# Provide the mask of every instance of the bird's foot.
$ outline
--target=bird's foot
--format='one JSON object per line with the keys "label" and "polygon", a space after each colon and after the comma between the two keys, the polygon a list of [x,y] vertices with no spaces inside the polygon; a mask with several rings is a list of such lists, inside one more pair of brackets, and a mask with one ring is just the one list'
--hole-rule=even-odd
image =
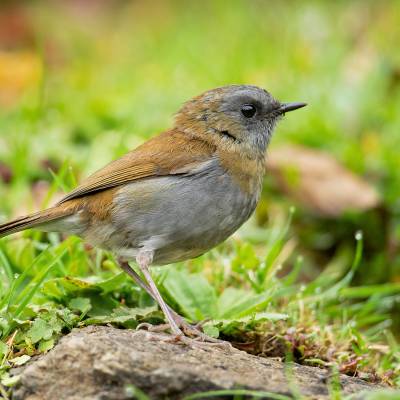
{"label": "bird's foot", "polygon": [[[183,318],[179,322],[179,326],[182,330],[182,334],[173,334],[163,335],[159,340],[170,343],[179,343],[201,347],[207,347],[211,346],[220,348],[226,350],[232,349],[232,345],[228,342],[207,335],[201,330],[201,324],[192,325],[183,320]],[[140,323],[136,329],[145,329],[149,332],[160,333],[166,333],[171,330],[170,326],[169,324],[153,325],[149,323]]]}
{"label": "bird's foot", "polygon": [[202,333],[203,334],[194,338],[188,336],[182,335],[172,335],[162,341],[170,343],[181,343],[192,347],[211,348],[209,347],[218,348],[225,350],[230,351],[233,347],[229,342],[223,341],[209,336]]}
{"label": "bird's foot", "polygon": [[136,328],[136,330],[139,330],[144,329],[148,331],[149,332],[161,333],[165,333],[171,329],[170,325],[168,323],[164,324],[154,325],[150,323],[144,322],[142,323],[140,323]]}

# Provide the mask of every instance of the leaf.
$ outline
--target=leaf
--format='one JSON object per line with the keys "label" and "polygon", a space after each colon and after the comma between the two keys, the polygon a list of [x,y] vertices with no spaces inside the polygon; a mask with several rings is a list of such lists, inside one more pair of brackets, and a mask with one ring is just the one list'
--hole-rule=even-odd
{"label": "leaf", "polygon": [[6,275],[8,279],[8,284],[12,284],[10,283],[14,280],[14,276],[11,264],[10,263],[7,256],[4,251],[1,244],[0,245],[0,260],[1,264],[0,264]]}
{"label": "leaf", "polygon": [[55,340],[54,339],[51,339],[47,340],[41,340],[39,343],[38,350],[41,352],[46,352],[53,348],[55,344]]}
{"label": "leaf", "polygon": [[48,281],[43,285],[42,293],[47,296],[58,301],[63,302],[66,297],[77,297],[81,295],[83,296],[85,295],[87,296],[92,293],[97,295],[101,292],[101,288],[97,287],[96,284],[87,281],[67,276],[60,278],[55,278]]}
{"label": "leaf", "polygon": [[87,313],[91,308],[91,303],[89,298],[77,297],[78,298],[71,299],[68,305],[72,310],[77,310],[81,312],[82,313]]}
{"label": "leaf", "polygon": [[122,284],[126,282],[127,276],[125,272],[122,272],[112,277],[111,278],[97,283],[96,286],[102,289],[103,294],[106,294],[114,291],[118,289],[122,286]]}
{"label": "leaf", "polygon": [[18,299],[20,302],[17,308],[13,314],[13,318],[17,318],[22,312],[26,306],[30,301],[40,286],[44,281],[47,275],[50,271],[57,263],[63,256],[67,252],[64,249],[60,254],[56,255],[53,259],[49,264],[46,269],[33,279],[31,283],[33,287],[27,286],[27,290],[25,294],[25,289],[19,294]]}
{"label": "leaf", "polygon": [[[236,245],[236,253],[234,258],[231,263],[232,268],[233,272],[242,273],[249,270],[255,270],[259,267],[260,262],[255,252],[255,248],[250,243],[244,242]],[[262,239],[265,240],[265,232]]]}
{"label": "leaf", "polygon": [[340,293],[340,291],[347,287],[353,279],[355,273],[359,267],[361,263],[363,251],[363,236],[361,232],[357,232],[355,236],[356,242],[356,246],[355,253],[352,264],[350,270],[346,273],[344,277],[337,282],[322,293],[314,296],[314,298],[310,296],[307,298],[307,302],[311,301],[315,301],[319,299],[326,301],[336,299]]}
{"label": "leaf", "polygon": [[203,325],[202,329],[205,334],[211,337],[218,338],[219,336],[219,330],[217,327],[210,324],[205,324],[207,325]]}
{"label": "leaf", "polygon": [[64,287],[68,289],[72,292],[80,290],[88,290],[101,291],[96,286],[96,284],[80,279],[68,276],[65,277],[60,279],[60,281]]}
{"label": "leaf", "polygon": [[[28,268],[25,268],[23,272],[17,276],[15,276],[10,289],[8,291],[7,295],[3,297],[0,303],[0,308],[7,304],[7,310],[14,302],[13,300],[17,293],[19,293],[20,297],[23,292],[28,288],[23,286],[25,281],[28,277],[30,272],[36,264],[40,262],[43,257],[48,253],[47,248],[45,252],[44,250],[39,257],[35,258],[33,262],[31,262]],[[25,246],[31,249],[31,244],[30,246]],[[22,261],[18,263],[23,264]],[[15,303],[19,303],[16,300]]]}
{"label": "leaf", "polygon": [[270,297],[268,294],[254,294],[250,292],[234,288],[227,288],[220,297],[217,304],[218,309],[217,318],[220,319],[237,319],[253,313],[257,309],[266,305]]}
{"label": "leaf", "polygon": [[2,341],[0,341],[0,358],[4,356],[4,355],[8,353],[9,349],[9,346],[5,343]]}
{"label": "leaf", "polygon": [[299,146],[284,146],[270,152],[267,161],[267,167],[270,174],[274,176],[282,191],[295,199],[306,207],[317,213],[330,217],[340,216],[348,210],[363,211],[376,207],[381,201],[379,194],[373,186],[341,165],[338,161],[328,154],[308,148]]}
{"label": "leaf", "polygon": [[27,332],[27,336],[31,339],[32,343],[36,343],[43,339],[47,339],[46,340],[50,339],[53,333],[53,330],[50,324],[41,318],[36,318],[31,327]]}
{"label": "leaf", "polygon": [[378,295],[387,295],[396,294],[400,293],[400,283],[387,283],[385,284],[381,284],[365,286],[353,287],[346,287],[340,290],[340,296],[347,298],[365,298],[369,297],[373,295],[377,296]]}
{"label": "leaf", "polygon": [[41,291],[44,295],[50,297],[48,298],[54,299],[58,301],[61,301],[66,295],[65,291],[63,289],[59,284],[59,280],[63,278],[54,278],[56,279],[51,279],[44,283],[42,287]]}
{"label": "leaf", "polygon": [[20,376],[18,375],[11,376],[7,373],[6,373],[2,375],[1,380],[1,384],[7,387],[12,387],[16,385],[19,381],[20,380]]}
{"label": "leaf", "polygon": [[[115,310],[109,315],[101,315],[94,317],[86,319],[82,322],[84,325],[105,324],[114,324],[122,326],[128,328],[136,328],[140,319],[140,322],[150,317],[154,314],[158,314],[156,305],[151,307],[143,308],[131,308],[121,307]],[[160,323],[163,320],[162,317],[157,319]]]}
{"label": "leaf", "polygon": [[[43,286],[42,292],[47,296],[54,298],[60,301],[67,296],[77,296],[81,294],[107,294],[115,290],[119,289],[126,280],[126,274],[122,272],[108,279],[97,282],[92,282],[88,280],[84,280],[68,276],[49,280]],[[88,278],[94,280],[96,277],[90,277]]]}
{"label": "leaf", "polygon": [[168,293],[180,307],[184,315],[194,321],[198,320],[202,320],[206,318],[215,318],[217,315],[217,299],[215,290],[201,274],[190,274],[185,271],[180,271],[171,268],[162,284]]}
{"label": "leaf", "polygon": [[[256,314],[251,318],[255,321],[260,321],[264,320],[273,321],[286,320],[290,317],[289,316],[288,314],[281,313],[261,312]],[[248,317],[246,318],[241,318],[240,321],[245,321],[251,319]]]}
{"label": "leaf", "polygon": [[31,357],[30,356],[25,354],[25,355],[20,356],[9,360],[14,366],[19,366],[23,365],[31,359]]}
{"label": "leaf", "polygon": [[102,294],[94,293],[87,296],[90,300],[91,305],[91,309],[87,313],[87,315],[93,317],[101,315],[111,314],[113,310],[120,306],[120,303],[115,299],[110,296],[103,296]]}

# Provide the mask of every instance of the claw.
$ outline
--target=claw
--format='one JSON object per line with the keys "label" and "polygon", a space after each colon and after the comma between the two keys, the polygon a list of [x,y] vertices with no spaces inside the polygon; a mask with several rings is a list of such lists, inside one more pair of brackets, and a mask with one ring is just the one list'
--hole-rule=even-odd
{"label": "claw", "polygon": [[146,329],[147,331],[152,332],[165,332],[169,330],[170,329],[170,325],[169,324],[165,324],[155,325],[145,322],[141,323],[136,327],[136,330]]}
{"label": "claw", "polygon": [[191,347],[196,347],[207,348],[214,347],[229,351],[234,348],[229,342],[225,342],[208,336],[204,334],[203,335],[193,338],[187,336],[181,335],[173,335],[168,338],[163,340],[163,341],[171,343],[181,343],[187,345]]}
{"label": "claw", "polygon": [[[191,325],[181,319],[179,326],[183,330],[184,335],[179,335],[173,334],[166,337],[160,338],[163,342],[176,343],[181,343],[191,345],[195,345],[205,347],[211,346],[218,347],[225,350],[230,350],[233,348],[230,343],[216,338],[211,337],[207,335],[198,328],[199,326],[201,327],[204,322],[195,325]],[[160,333],[165,333],[171,329],[169,324],[154,325],[145,322],[138,325],[136,330],[145,329],[149,332]]]}

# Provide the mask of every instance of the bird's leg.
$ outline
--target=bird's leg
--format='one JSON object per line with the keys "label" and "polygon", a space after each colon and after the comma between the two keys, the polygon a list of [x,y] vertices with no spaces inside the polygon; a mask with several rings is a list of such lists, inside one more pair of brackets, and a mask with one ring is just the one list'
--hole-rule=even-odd
{"label": "bird's leg", "polygon": [[162,297],[150,274],[149,268],[153,260],[154,252],[147,250],[141,250],[137,256],[136,261],[144,276],[148,284],[148,289],[150,289],[149,294],[153,296],[158,303],[167,319],[170,326],[171,330],[175,335],[180,336],[184,335],[175,320],[172,311],[165,302]]}
{"label": "bird's leg", "polygon": [[[127,262],[123,260],[119,260],[119,264],[122,269],[134,280],[136,284],[149,294],[156,302],[157,300],[155,295],[151,289],[142,279],[130,266]],[[187,324],[183,317],[182,317],[167,305],[167,306],[175,321],[178,326],[183,326]],[[151,327],[149,330],[164,330],[170,325],[162,325],[159,329],[155,329],[155,327]],[[145,326],[150,327],[150,324],[143,323],[138,326]]]}
{"label": "bird's leg", "polygon": [[135,281],[137,285],[147,292],[154,299],[154,295],[149,287],[146,283],[142,281],[141,277],[132,269],[126,261],[120,260],[119,261],[119,266]]}
{"label": "bird's leg", "polygon": [[[185,333],[191,336],[195,336],[197,340],[214,343],[226,343],[218,339],[210,337],[204,334],[199,328],[199,324],[193,326],[185,321],[183,317],[182,317],[167,305],[166,305],[171,315],[177,326],[182,328]],[[120,267],[144,290],[155,300],[158,301],[153,291],[129,265],[125,260],[119,260]],[[144,324],[139,324],[142,326],[146,326],[152,331],[164,331],[166,327],[165,324],[158,329]],[[171,325],[167,325],[168,329]]]}

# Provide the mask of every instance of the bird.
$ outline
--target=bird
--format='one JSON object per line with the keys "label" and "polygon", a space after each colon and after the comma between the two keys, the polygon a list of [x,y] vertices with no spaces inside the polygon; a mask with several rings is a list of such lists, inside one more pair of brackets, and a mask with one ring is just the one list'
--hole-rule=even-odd
{"label": "bird", "polygon": [[[286,113],[304,107],[306,102],[283,103],[275,99],[268,91],[254,85],[228,85],[209,90],[186,102],[176,114],[173,127],[150,139],[118,159],[113,161],[90,176],[52,207],[11,221],[0,226],[0,238],[32,227],[45,232],[58,232],[82,237],[89,244],[112,252],[123,270],[158,303],[165,316],[171,333],[177,337],[190,337],[190,325],[164,301],[150,273],[150,266],[160,266],[198,257],[230,237],[254,212],[260,197],[265,168],[266,151],[276,124]],[[129,265],[135,260],[144,279]]]}

